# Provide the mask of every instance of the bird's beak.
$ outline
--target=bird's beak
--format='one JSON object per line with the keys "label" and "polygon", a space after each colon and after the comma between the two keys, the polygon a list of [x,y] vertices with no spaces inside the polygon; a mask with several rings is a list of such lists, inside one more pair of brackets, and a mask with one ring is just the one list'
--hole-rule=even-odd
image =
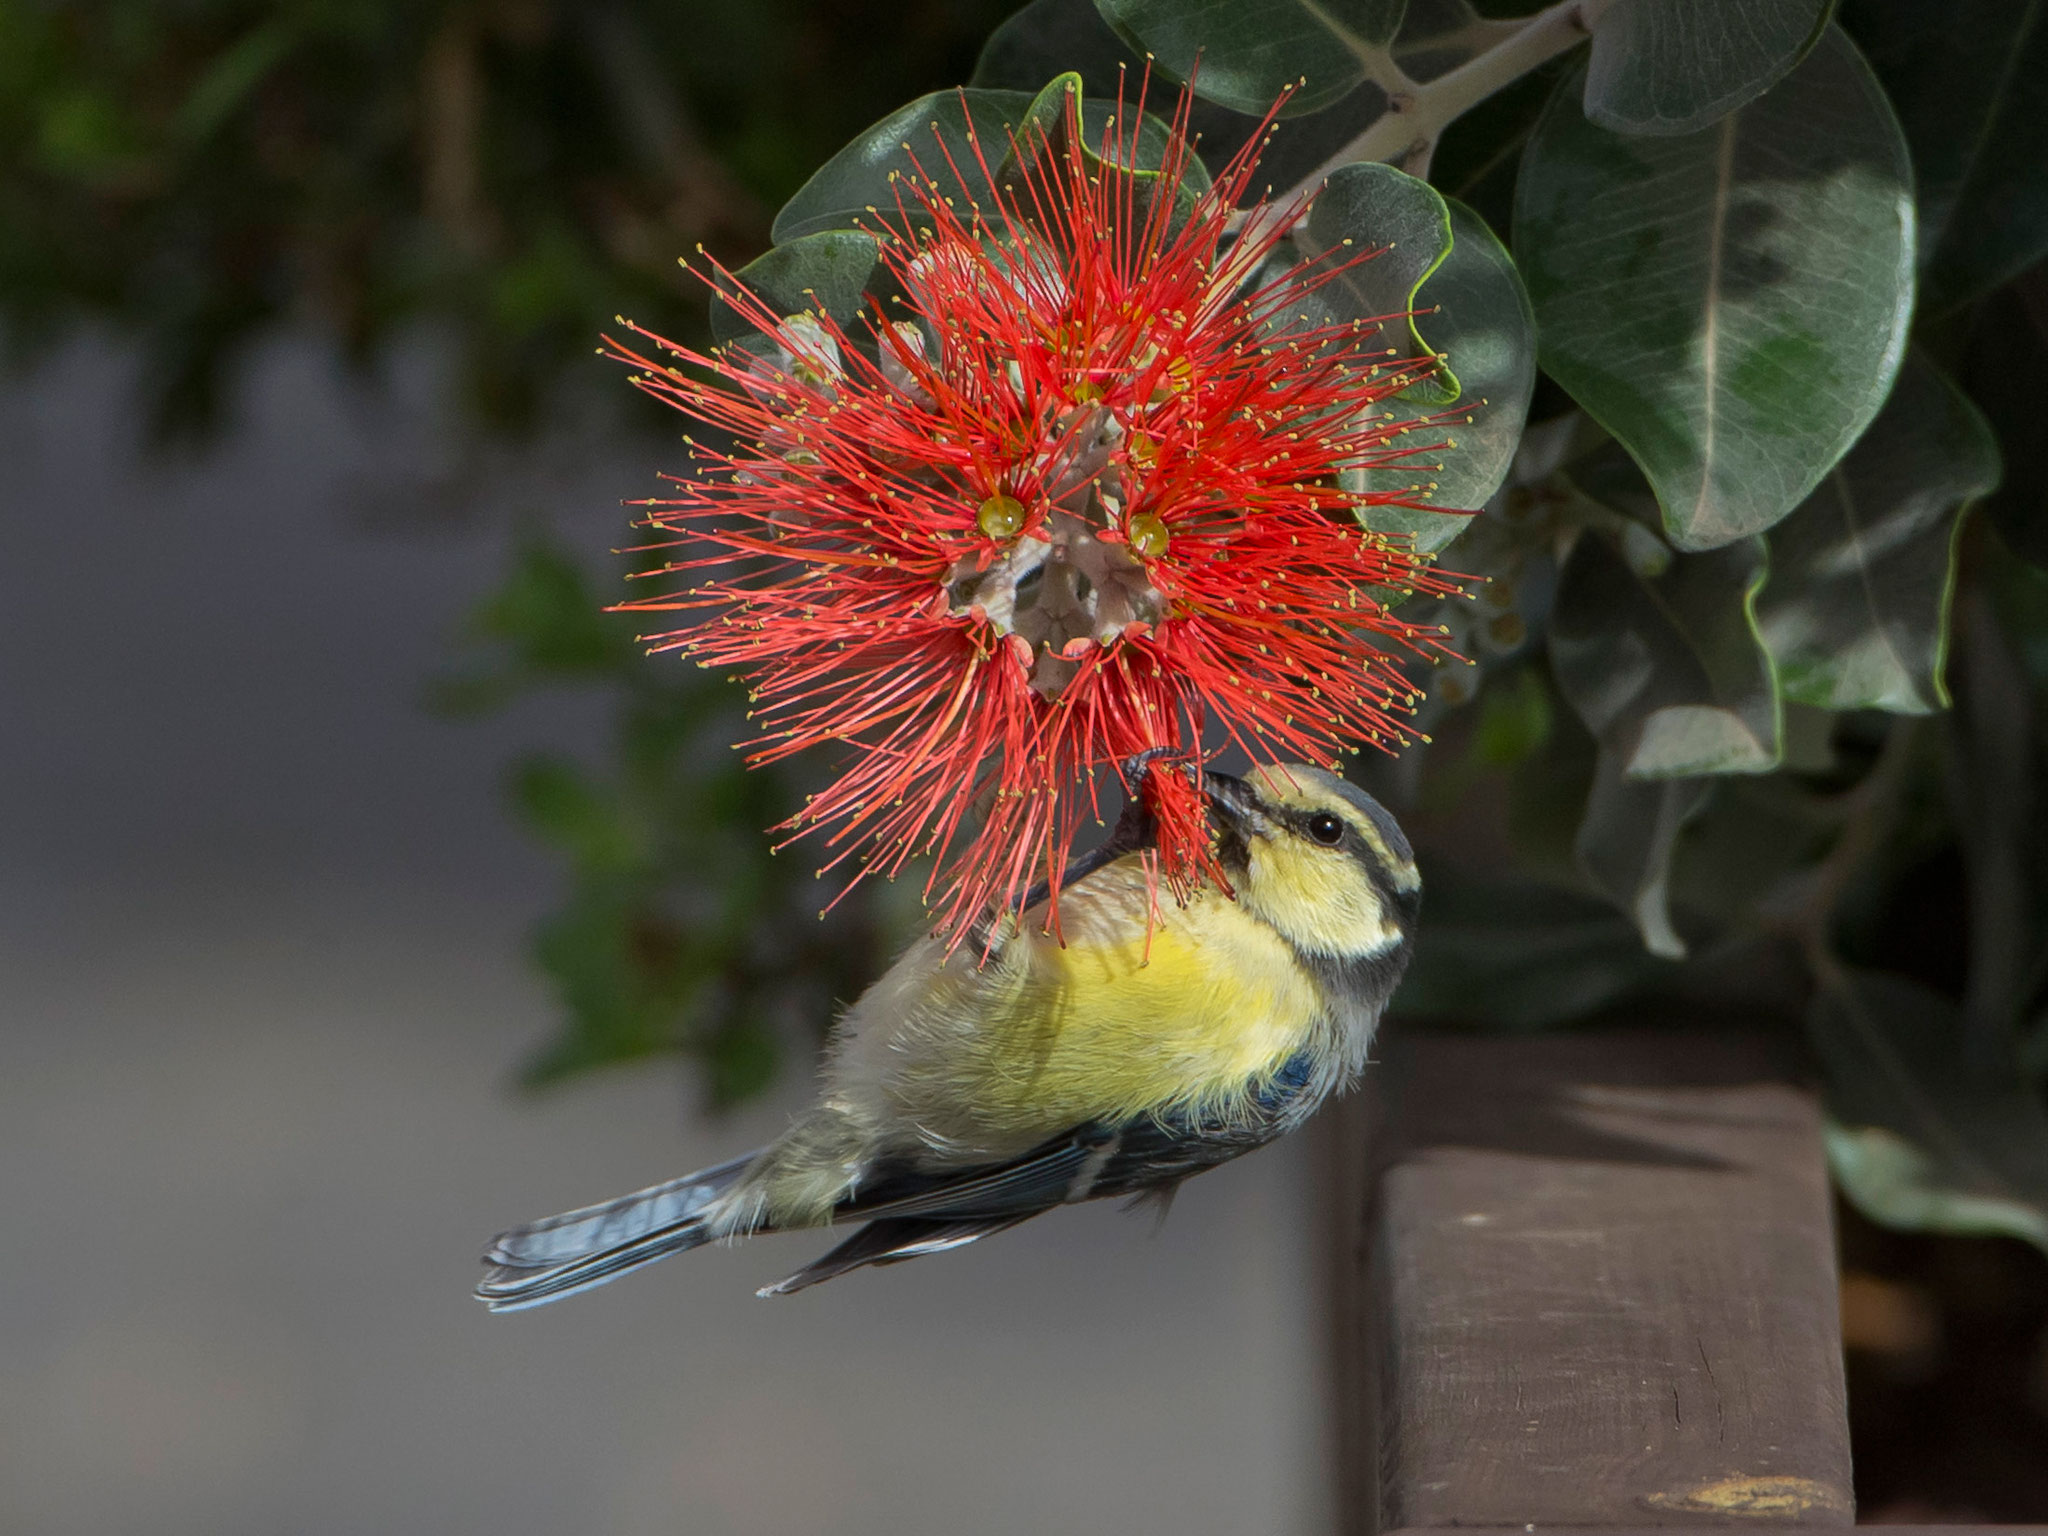
{"label": "bird's beak", "polygon": [[1204,771],[1200,779],[1205,796],[1226,822],[1244,833],[1256,833],[1265,830],[1266,818],[1256,794],[1245,780],[1234,776]]}

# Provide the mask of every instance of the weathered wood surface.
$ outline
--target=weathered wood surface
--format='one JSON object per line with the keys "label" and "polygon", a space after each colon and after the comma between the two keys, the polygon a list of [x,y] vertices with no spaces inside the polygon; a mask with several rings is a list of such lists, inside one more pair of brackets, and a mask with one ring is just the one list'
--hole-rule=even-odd
{"label": "weathered wood surface", "polygon": [[1761,1042],[1712,1036],[1616,1035],[1523,1040],[1423,1038],[1392,1042],[1370,1085],[1371,1166],[1350,1296],[1339,1301],[1353,1332],[1340,1342],[1351,1408],[1338,1416],[1354,1478],[1344,1504],[1355,1529],[1850,1523],[1853,1506],[1831,1217],[1817,1106]]}

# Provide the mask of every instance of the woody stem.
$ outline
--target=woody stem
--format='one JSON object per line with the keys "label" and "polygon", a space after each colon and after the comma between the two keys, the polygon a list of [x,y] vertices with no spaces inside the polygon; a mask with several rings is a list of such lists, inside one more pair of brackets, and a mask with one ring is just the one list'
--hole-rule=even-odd
{"label": "woody stem", "polygon": [[1290,190],[1275,198],[1247,222],[1245,233],[1254,236],[1264,231],[1254,226],[1291,228],[1303,215],[1310,198],[1340,166],[1360,161],[1385,161],[1416,176],[1425,176],[1439,136],[1448,125],[1486,98],[1587,38],[1613,0],[1561,0],[1508,31],[1499,42],[1434,80],[1389,92],[1386,111]]}

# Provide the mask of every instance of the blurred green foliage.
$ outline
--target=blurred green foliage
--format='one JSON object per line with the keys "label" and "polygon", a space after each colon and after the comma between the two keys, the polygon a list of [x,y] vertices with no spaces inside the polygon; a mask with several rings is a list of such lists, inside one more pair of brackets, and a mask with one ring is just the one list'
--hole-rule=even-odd
{"label": "blurred green foliage", "polygon": [[48,341],[84,317],[139,334],[151,370],[146,414],[159,434],[195,434],[216,424],[233,361],[251,341],[282,324],[317,327],[364,365],[402,328],[429,321],[458,338],[466,403],[489,426],[522,431],[536,424],[566,364],[586,365],[596,331],[623,307],[685,334],[702,331],[701,303],[674,263],[699,243],[739,263],[765,243],[771,213],[845,138],[905,98],[963,75],[981,38],[1008,8],[997,0],[747,0],[499,0],[495,3],[403,3],[399,0],[119,0],[0,0],[0,318],[15,349]]}
{"label": "blurred green foliage", "polygon": [[531,689],[604,688],[613,698],[614,740],[600,767],[564,756],[532,755],[511,766],[508,789],[513,812],[532,834],[557,852],[569,872],[570,895],[537,931],[534,955],[564,1004],[564,1027],[526,1066],[522,1078],[536,1087],[593,1067],[682,1051],[701,1061],[709,1100],[722,1107],[756,1093],[772,1079],[791,1043],[806,1048],[836,1001],[852,998],[870,979],[891,935],[877,930],[881,901],[868,891],[819,915],[820,889],[802,857],[772,858],[762,831],[796,804],[800,788],[786,768],[748,771],[730,746],[745,730],[735,692],[722,679],[674,661],[643,657],[629,619],[602,611],[606,599],[569,554],[536,533],[523,541],[505,583],[470,617],[468,658],[433,690],[436,707],[454,716],[490,710]]}

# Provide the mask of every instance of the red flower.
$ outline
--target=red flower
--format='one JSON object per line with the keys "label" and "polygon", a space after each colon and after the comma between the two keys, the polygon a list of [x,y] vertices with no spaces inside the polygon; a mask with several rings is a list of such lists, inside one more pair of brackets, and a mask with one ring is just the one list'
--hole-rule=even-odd
{"label": "red flower", "polygon": [[[869,232],[906,295],[902,320],[777,317],[723,274],[729,302],[781,348],[768,362],[735,348],[703,355],[632,327],[670,357],[716,376],[721,389],[613,342],[641,388],[734,439],[724,450],[692,445],[706,471],[651,507],[650,526],[679,535],[659,572],[703,573],[689,591],[624,604],[636,610],[709,609],[714,616],[656,641],[745,678],[767,731],[755,759],[774,760],[826,742],[849,748],[843,770],[785,829],[830,828],[830,845],[889,875],[924,852],[937,860],[926,895],[951,933],[1044,880],[1054,889],[1083,816],[1098,817],[1095,770],[1159,745],[1198,754],[1206,722],[1255,759],[1331,760],[1356,744],[1397,742],[1414,694],[1385,647],[1431,643],[1376,602],[1375,589],[1449,591],[1405,543],[1361,530],[1355,508],[1406,497],[1340,490],[1343,471],[1398,463],[1440,443],[1395,447],[1399,427],[1370,407],[1416,377],[1388,364],[1371,326],[1305,327],[1291,310],[1342,267],[1328,264],[1253,283],[1285,222],[1233,214],[1256,165],[1249,148],[1190,206],[1172,195],[1186,168],[1185,97],[1155,193],[1113,167],[1121,142],[1084,154],[1071,97],[1065,132],[1026,143],[1023,184],[984,209],[961,209],[919,180]],[[1148,775],[1165,877],[1181,890],[1207,860],[1200,799],[1179,774]]]}

